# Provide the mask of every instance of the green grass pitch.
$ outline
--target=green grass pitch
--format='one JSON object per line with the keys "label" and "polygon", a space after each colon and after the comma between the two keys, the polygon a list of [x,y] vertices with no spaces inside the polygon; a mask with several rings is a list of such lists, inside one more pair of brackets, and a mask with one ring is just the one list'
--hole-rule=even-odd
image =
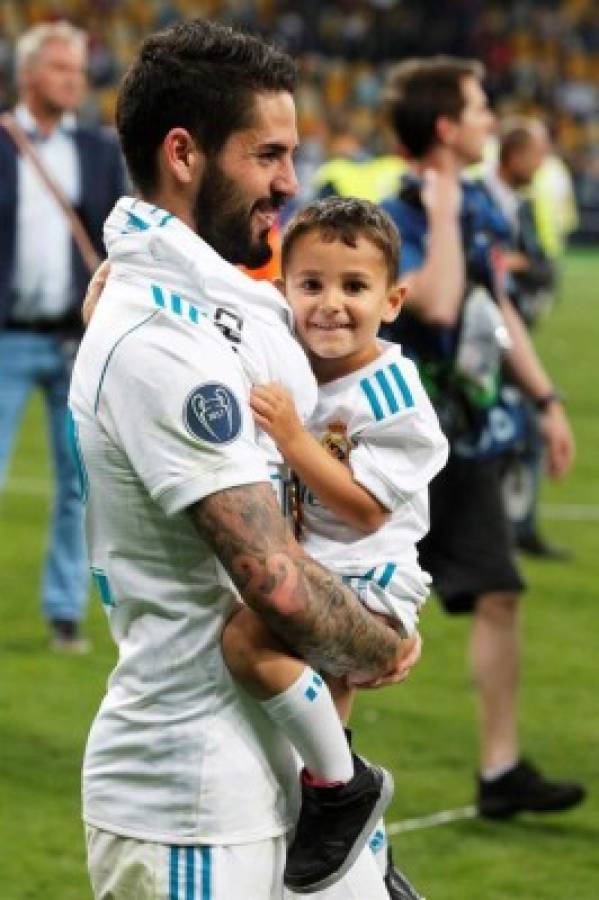
{"label": "green grass pitch", "polygon": [[[392,839],[397,860],[430,900],[595,900],[599,897],[599,722],[597,647],[599,628],[599,395],[597,365],[599,358],[599,258],[588,251],[576,251],[567,259],[561,301],[538,333],[537,344],[566,396],[579,445],[577,467],[564,483],[544,485],[544,530],[549,539],[574,551],[573,563],[525,564],[530,586],[523,608],[523,678],[521,716],[523,750],[550,772],[584,780],[591,793],[585,805],[568,813],[544,817],[524,816],[508,823],[494,824],[471,819],[399,834]],[[38,400],[29,408],[11,468],[7,490],[0,500],[0,589],[2,620],[0,639],[0,897],[4,900],[82,900],[91,896],[85,873],[83,837],[79,814],[79,772],[84,740],[115,656],[98,598],[92,597],[87,627],[95,649],[88,657],[66,658],[49,653],[38,607],[39,573],[51,500],[44,420]],[[471,803],[476,756],[475,710],[466,665],[467,619],[448,620],[431,601],[423,616],[424,659],[405,686],[361,696],[353,720],[358,749],[393,770],[397,791],[387,819],[394,823]]]}

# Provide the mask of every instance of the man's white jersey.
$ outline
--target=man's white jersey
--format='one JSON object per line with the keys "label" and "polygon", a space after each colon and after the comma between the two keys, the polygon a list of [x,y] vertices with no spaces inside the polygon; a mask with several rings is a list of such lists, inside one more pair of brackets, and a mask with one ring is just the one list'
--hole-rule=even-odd
{"label": "man's white jersey", "polygon": [[73,438],[79,452],[91,564],[120,654],[88,740],[83,771],[84,819],[91,825],[126,836],[172,844],[249,842],[282,833],[295,818],[297,767],[290,746],[255,703],[236,687],[224,666],[219,646],[223,625],[237,601],[234,586],[207,545],[203,545],[184,510],[201,498],[231,487],[269,480],[273,445],[259,445],[248,400],[250,383],[278,380],[292,392],[304,414],[311,412],[317,393],[307,361],[289,331],[289,309],[274,287],[255,283],[229,265],[176,218],[127,197],[112,212],[105,232],[113,270],[76,359],[70,398]]}
{"label": "man's white jersey", "polygon": [[[309,491],[304,491],[303,513],[305,533],[303,544],[307,552],[337,574],[349,577],[355,589],[357,578],[371,584],[382,598],[385,589],[392,587],[394,595],[419,605],[427,595],[430,577],[419,568],[416,544],[429,531],[428,485],[447,460],[448,446],[414,364],[403,356],[399,346],[384,343],[382,356],[358,371],[319,387],[318,404],[306,427],[332,454],[349,466],[356,481],[365,487],[391,514],[385,524],[372,534],[366,534],[340,521],[334,513],[322,506]],[[392,610],[383,603],[377,610],[391,614]]]}

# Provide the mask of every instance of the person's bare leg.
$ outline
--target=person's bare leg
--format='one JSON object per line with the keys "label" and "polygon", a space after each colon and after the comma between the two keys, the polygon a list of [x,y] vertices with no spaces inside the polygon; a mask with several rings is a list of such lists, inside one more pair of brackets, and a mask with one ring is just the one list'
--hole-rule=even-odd
{"label": "person's bare leg", "polygon": [[517,761],[519,753],[517,723],[517,708],[519,673],[519,632],[518,617],[519,595],[515,593],[501,593],[497,592],[480,597],[474,614],[470,647],[471,665],[477,691],[480,727],[480,764],[482,772],[493,770]]}

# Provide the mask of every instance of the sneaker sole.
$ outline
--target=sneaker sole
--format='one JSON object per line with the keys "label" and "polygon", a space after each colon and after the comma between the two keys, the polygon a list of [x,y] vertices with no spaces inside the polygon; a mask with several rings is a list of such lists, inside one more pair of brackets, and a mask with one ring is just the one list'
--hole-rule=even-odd
{"label": "sneaker sole", "polygon": [[297,894],[308,894],[321,891],[337,883],[350,869],[365,846],[376,824],[383,814],[392,799],[394,790],[394,783],[392,775],[382,767],[372,766],[372,768],[381,774],[381,791],[380,796],[363,828],[357,837],[349,853],[340,868],[323,879],[309,884],[296,884],[291,880],[284,879],[285,886]]}
{"label": "sneaker sole", "polygon": [[541,805],[535,806],[532,804],[526,806],[513,804],[513,805],[494,808],[479,809],[478,813],[480,817],[490,819],[504,819],[512,817],[522,813],[545,814],[557,813],[566,811],[582,803],[585,798],[586,794],[583,791],[582,794],[565,799],[561,802],[550,805]]}

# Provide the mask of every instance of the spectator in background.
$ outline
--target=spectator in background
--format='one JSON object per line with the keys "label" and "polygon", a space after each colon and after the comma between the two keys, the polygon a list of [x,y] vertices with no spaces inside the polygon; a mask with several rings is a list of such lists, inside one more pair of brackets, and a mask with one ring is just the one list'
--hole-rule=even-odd
{"label": "spectator in background", "polygon": [[501,360],[499,339],[510,347],[504,356],[514,376],[541,414],[541,427],[547,445],[550,474],[558,478],[570,468],[574,451],[573,438],[558,394],[534,351],[519,315],[498,287],[493,268],[493,251],[499,235],[506,235],[505,223],[486,194],[474,185],[460,184],[461,169],[482,159],[483,146],[493,122],[481,84],[482,66],[469,61],[441,57],[403,62],[390,75],[387,111],[398,139],[412,163],[412,173],[404,179],[399,195],[383,204],[396,223],[402,237],[402,274],[408,286],[408,298],[401,317],[383,332],[416,359],[450,441],[451,455],[447,466],[433,482],[431,492],[431,530],[419,546],[422,565],[432,573],[434,586],[448,613],[472,613],[471,662],[479,704],[481,736],[478,808],[481,815],[500,819],[524,810],[546,812],[569,808],[584,799],[584,789],[579,784],[551,781],[520,757],[517,732],[517,698],[519,666],[518,605],[523,583],[511,557],[510,536],[500,494],[500,470],[506,429],[491,426],[506,423],[503,411],[494,404]]}
{"label": "spectator in background", "polygon": [[[528,327],[533,327],[552,302],[555,279],[554,264],[541,245],[537,231],[533,205],[529,196],[523,192],[530,186],[548,151],[549,141],[545,125],[538,119],[520,116],[506,119],[500,124],[499,135],[498,163],[490,168],[484,180],[486,187],[510,226],[510,247],[501,256],[501,264],[507,275],[506,286],[509,296]],[[523,421],[523,433],[508,459],[503,479],[503,491],[507,515],[512,525],[516,545],[521,551],[540,558],[561,560],[569,557],[566,551],[551,545],[540,536],[537,519],[539,488],[542,466],[542,441],[535,406],[520,394],[520,405]],[[511,392],[518,389],[510,385]]]}
{"label": "spectator in background", "polygon": [[[330,118],[329,127],[328,159],[315,173],[313,179],[313,187],[316,198],[321,199],[331,195],[348,196],[379,202],[390,193],[406,166],[404,160],[393,152],[374,157],[367,151],[356,135],[348,112]],[[385,136],[388,130],[383,127],[381,131]]]}
{"label": "spectator in background", "polygon": [[568,237],[575,231],[579,224],[579,218],[572,174],[563,159],[550,147],[532,181],[531,188],[531,198],[533,206],[536,230],[542,248],[557,266],[562,262]]}
{"label": "spectator in background", "polygon": [[87,591],[87,566],[76,472],[68,445],[66,409],[71,366],[80,333],[80,308],[90,274],[73,240],[65,212],[27,155],[19,151],[13,135],[26,137],[44,168],[80,216],[96,253],[103,254],[102,229],[106,216],[124,190],[124,177],[118,145],[101,132],[78,127],[74,114],[83,99],[85,87],[86,35],[65,22],[38,25],[22,35],[16,49],[19,98],[14,113],[0,130],[0,483],[4,480],[11,448],[27,401],[35,387],[42,390],[47,411],[56,476],[56,497],[42,588],[43,612],[50,629],[52,645],[57,650],[83,652],[88,646],[80,632]]}
{"label": "spectator in background", "polygon": [[488,166],[484,179],[485,186],[509,225],[510,235],[509,247],[501,255],[501,265],[508,275],[507,283],[510,296],[524,321],[530,328],[550,302],[554,281],[554,267],[538,238],[533,207],[526,190],[531,184],[534,176],[545,158],[548,148],[548,137],[546,127],[540,120],[529,117],[518,116],[505,119],[499,129],[498,162]]}

